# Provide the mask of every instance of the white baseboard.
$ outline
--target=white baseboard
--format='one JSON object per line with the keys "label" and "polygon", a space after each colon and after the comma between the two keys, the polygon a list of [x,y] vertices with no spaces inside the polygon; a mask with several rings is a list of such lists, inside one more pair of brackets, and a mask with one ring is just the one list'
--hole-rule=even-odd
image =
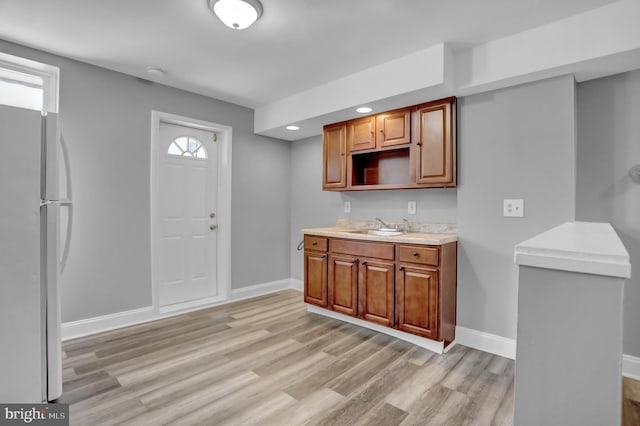
{"label": "white baseboard", "polygon": [[251,286],[244,287],[237,289],[232,289],[231,296],[231,300],[234,301],[255,297],[271,293],[288,289],[302,290],[301,280],[295,280],[290,278]]}
{"label": "white baseboard", "polygon": [[288,288],[300,291],[304,291],[304,287],[303,282],[302,280],[290,278],[290,287]]}
{"label": "white baseboard", "polygon": [[65,323],[61,324],[61,334],[64,341],[103,332],[156,320],[214,306],[225,304],[235,301],[259,296],[282,290],[291,289],[302,291],[302,281],[293,279],[286,279],[232,290],[230,299],[224,300],[214,298],[167,307],[160,308],[158,313],[151,306]]}
{"label": "white baseboard", "polygon": [[[444,353],[444,342],[435,341],[394,329],[346,315],[341,314],[336,312],[311,305],[307,305],[307,311],[353,324],[392,336],[393,337],[400,339],[440,354]],[[452,348],[455,342],[452,342],[447,348]]]}
{"label": "white baseboard", "polygon": [[629,355],[624,354],[623,357],[622,366],[623,372],[623,376],[629,378],[636,380],[640,380],[640,357],[636,357]]}
{"label": "white baseboard", "polygon": [[61,337],[63,341],[124,327],[149,321],[156,319],[152,305],[147,307],[105,315],[76,321],[63,323],[61,326]]}
{"label": "white baseboard", "polygon": [[516,339],[509,339],[504,337],[459,326],[456,326],[456,330],[455,334],[457,344],[466,346],[486,352],[512,359],[515,359],[516,353]]}
{"label": "white baseboard", "polygon": [[[516,358],[516,340],[463,327],[456,326],[456,343],[486,352],[512,359]],[[640,357],[633,356],[624,354],[622,361],[622,376],[636,380],[640,380]]]}

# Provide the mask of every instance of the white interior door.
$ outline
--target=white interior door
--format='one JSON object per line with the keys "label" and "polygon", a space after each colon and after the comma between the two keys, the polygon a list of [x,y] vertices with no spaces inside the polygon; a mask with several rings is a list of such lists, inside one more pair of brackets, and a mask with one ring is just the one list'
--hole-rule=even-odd
{"label": "white interior door", "polygon": [[159,130],[158,168],[157,181],[158,188],[157,221],[159,234],[156,239],[158,260],[157,268],[159,288],[159,305],[164,306],[217,296],[219,292],[216,280],[217,238],[216,226],[217,188],[217,135],[212,132],[178,125],[161,122]]}

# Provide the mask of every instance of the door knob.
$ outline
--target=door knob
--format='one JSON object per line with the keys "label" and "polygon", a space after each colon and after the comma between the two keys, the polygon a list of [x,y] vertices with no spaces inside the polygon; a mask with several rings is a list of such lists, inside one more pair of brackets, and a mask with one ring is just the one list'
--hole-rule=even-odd
{"label": "door knob", "polygon": [[214,214],[213,212],[209,214],[210,218],[213,218],[211,219],[215,218],[215,212]]}
{"label": "door knob", "polygon": [[212,231],[217,229],[217,226],[213,224],[211,225],[210,225],[209,229],[212,230]]}

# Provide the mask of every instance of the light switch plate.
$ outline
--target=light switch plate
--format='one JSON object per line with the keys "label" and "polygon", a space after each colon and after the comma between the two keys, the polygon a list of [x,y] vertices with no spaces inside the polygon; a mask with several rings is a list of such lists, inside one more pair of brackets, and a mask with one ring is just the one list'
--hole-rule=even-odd
{"label": "light switch plate", "polygon": [[504,199],[503,214],[504,217],[524,217],[524,204],[523,199]]}
{"label": "light switch plate", "polygon": [[350,213],[351,211],[351,201],[344,201],[344,212],[346,213]]}
{"label": "light switch plate", "polygon": [[417,212],[417,201],[408,201],[407,209],[407,213],[411,215],[415,215]]}

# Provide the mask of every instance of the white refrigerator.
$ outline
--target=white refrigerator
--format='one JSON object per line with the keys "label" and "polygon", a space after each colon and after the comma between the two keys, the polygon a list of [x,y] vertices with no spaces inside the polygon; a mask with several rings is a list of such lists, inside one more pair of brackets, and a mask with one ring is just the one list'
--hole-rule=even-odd
{"label": "white refrigerator", "polygon": [[41,112],[0,105],[0,403],[34,403],[54,400],[62,394],[60,302],[59,284],[61,257],[67,249],[61,242],[61,218],[65,220],[65,234],[70,231],[71,207],[70,194],[61,194],[59,181],[68,179],[67,171],[63,174],[60,165],[65,156],[60,144],[57,115],[50,113],[44,117]]}

